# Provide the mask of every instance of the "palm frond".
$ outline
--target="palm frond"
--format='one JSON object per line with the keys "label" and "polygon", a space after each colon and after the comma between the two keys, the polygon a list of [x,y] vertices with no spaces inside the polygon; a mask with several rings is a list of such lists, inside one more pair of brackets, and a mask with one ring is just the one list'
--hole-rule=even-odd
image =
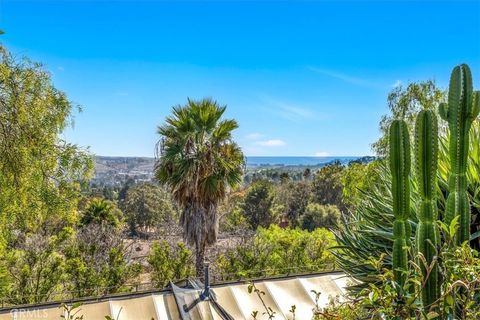
{"label": "palm frond", "polygon": [[173,107],[172,115],[166,118],[164,125],[158,127],[160,151],[155,167],[155,175],[158,181],[170,188],[174,198],[183,208],[181,220],[184,230],[185,239],[189,244],[210,243],[215,242],[218,229],[218,223],[216,213],[216,208],[218,204],[230,190],[236,188],[241,182],[245,164],[243,154],[239,146],[232,141],[232,131],[238,128],[238,123],[234,120],[229,119],[221,120],[226,108],[211,99],[196,100],[188,99],[186,105]]}

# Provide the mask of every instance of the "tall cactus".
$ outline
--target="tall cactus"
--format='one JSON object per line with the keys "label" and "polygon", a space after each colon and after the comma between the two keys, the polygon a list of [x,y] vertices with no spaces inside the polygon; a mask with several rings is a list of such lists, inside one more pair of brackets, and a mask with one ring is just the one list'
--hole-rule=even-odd
{"label": "tall cactus", "polygon": [[449,154],[450,162],[449,192],[445,212],[445,221],[448,225],[456,216],[460,216],[459,221],[459,231],[456,238],[458,244],[468,240],[470,236],[470,210],[466,187],[467,189],[466,172],[468,155],[469,139],[469,132],[472,122],[478,115],[480,108],[480,91],[473,92],[471,71],[467,65],[463,64],[454,68],[452,72],[449,85],[448,104],[442,103],[439,108],[439,112],[441,117],[448,122],[450,134]]}
{"label": "tall cactus", "polygon": [[[430,110],[422,110],[417,117],[415,127],[415,153],[416,173],[418,185],[419,197],[417,212],[418,221],[416,237],[416,244],[418,252],[423,254],[428,265],[431,265],[438,248],[439,236],[439,232],[436,226],[436,222],[438,214],[436,198],[437,178],[438,148],[438,129],[437,118],[434,112]],[[438,269],[438,265],[436,262],[426,280],[425,285],[422,291],[422,302],[425,307],[432,305],[438,298],[440,294],[440,289]],[[427,276],[427,271],[423,263],[420,263],[423,275]]]}
{"label": "tall cactus", "polygon": [[407,126],[404,120],[394,120],[391,125],[389,135],[390,143],[389,158],[392,177],[393,211],[395,219],[394,224],[394,239],[392,260],[395,280],[401,288],[405,284],[408,259],[407,245],[410,235],[408,232],[410,228],[408,220],[410,212],[410,180],[409,182],[411,164],[410,153],[410,140]]}

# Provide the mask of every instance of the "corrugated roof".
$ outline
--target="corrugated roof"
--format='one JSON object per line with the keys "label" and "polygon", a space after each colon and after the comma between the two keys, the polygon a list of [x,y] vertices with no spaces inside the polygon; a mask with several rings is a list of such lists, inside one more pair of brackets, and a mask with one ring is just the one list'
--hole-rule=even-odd
{"label": "corrugated roof", "polygon": [[[262,302],[255,293],[248,293],[248,285],[245,281],[213,285],[211,289],[212,294],[210,299],[202,300],[202,289],[196,285],[184,288],[176,287],[167,290],[129,294],[105,297],[94,300],[84,300],[78,310],[77,316],[83,316],[83,320],[105,320],[105,315],[117,320],[221,320],[229,319],[242,320],[252,319],[252,311],[258,311],[258,319],[268,319]],[[275,312],[275,319],[294,319],[289,311],[293,305],[297,306],[295,320],[312,319],[312,310],[315,306],[315,297],[311,290],[320,291],[319,307],[325,306],[331,298],[345,293],[347,277],[343,273],[337,272],[324,273],[263,279],[252,281],[258,289],[265,293],[262,297],[265,304]],[[64,313],[60,306],[60,302],[42,305],[34,305],[0,310],[0,320],[44,319],[49,320],[59,320]]]}

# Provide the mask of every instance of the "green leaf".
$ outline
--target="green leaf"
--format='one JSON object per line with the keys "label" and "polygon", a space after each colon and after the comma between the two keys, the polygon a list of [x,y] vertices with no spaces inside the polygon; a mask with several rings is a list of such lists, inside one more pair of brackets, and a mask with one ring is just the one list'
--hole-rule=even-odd
{"label": "green leaf", "polygon": [[458,215],[454,217],[454,218],[451,222],[449,226],[449,232],[450,236],[454,236],[459,223],[460,215]]}
{"label": "green leaf", "polygon": [[480,237],[480,231],[478,231],[474,233],[470,236],[470,241],[476,240],[475,239]]}
{"label": "green leaf", "polygon": [[452,296],[450,295],[448,295],[445,300],[446,302],[449,306],[453,306],[454,304],[454,300]]}

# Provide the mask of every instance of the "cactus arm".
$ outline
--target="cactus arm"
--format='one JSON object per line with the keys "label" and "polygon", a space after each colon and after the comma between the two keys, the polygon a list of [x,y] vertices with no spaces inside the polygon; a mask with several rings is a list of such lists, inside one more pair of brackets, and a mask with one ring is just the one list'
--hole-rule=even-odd
{"label": "cactus arm", "polygon": [[454,68],[450,78],[448,98],[448,106],[440,105],[439,112],[448,121],[450,136],[449,153],[450,163],[449,192],[445,212],[445,222],[449,225],[455,216],[460,216],[459,223],[459,230],[456,238],[458,244],[469,240],[470,226],[470,209],[467,194],[466,170],[467,168],[469,141],[469,132],[473,121],[478,115],[480,109],[479,100],[479,93],[473,92],[471,71],[467,65],[463,64]]}
{"label": "cactus arm", "polygon": [[402,120],[394,120],[391,125],[390,130],[390,147],[389,160],[392,177],[393,212],[395,217],[394,226],[394,239],[392,259],[395,280],[399,286],[399,291],[404,286],[406,279],[406,272],[408,264],[408,253],[407,244],[409,240],[407,237],[407,231],[411,229],[407,225],[410,212],[410,183],[409,179],[411,162],[410,157],[410,142],[408,130],[406,123]]}
{"label": "cactus arm", "polygon": [[[417,207],[417,212],[418,222],[416,237],[416,243],[417,251],[424,256],[428,265],[431,265],[436,254],[439,239],[436,225],[437,215],[436,191],[437,185],[438,149],[438,125],[436,115],[430,110],[422,110],[417,117],[415,127],[415,152],[416,174],[420,198]],[[438,266],[436,263],[425,281],[425,285],[422,291],[422,302],[425,308],[431,305],[438,299],[440,292],[440,285],[438,281]],[[422,262],[420,263],[422,275],[426,276],[428,272]]]}
{"label": "cactus arm", "polygon": [[448,104],[444,103],[440,103],[439,108],[439,113],[442,119],[446,121],[448,121]]}
{"label": "cactus arm", "polygon": [[479,114],[480,110],[480,91],[475,91],[472,97],[472,104],[473,106],[471,115],[472,120],[475,120]]}

